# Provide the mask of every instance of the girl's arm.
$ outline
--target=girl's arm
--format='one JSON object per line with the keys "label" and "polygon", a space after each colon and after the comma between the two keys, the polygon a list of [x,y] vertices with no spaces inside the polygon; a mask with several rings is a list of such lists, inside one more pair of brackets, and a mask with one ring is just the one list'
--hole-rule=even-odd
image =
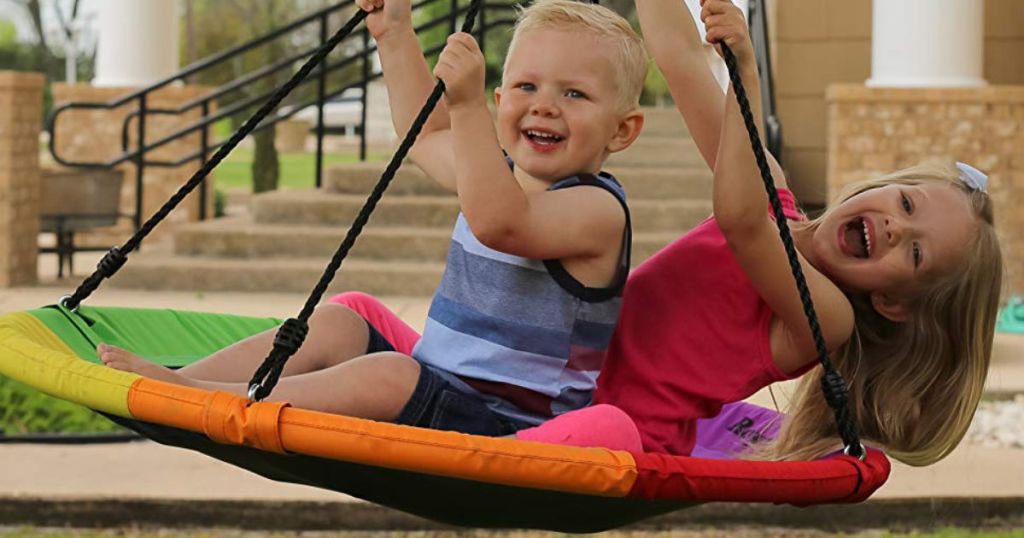
{"label": "girl's arm", "polygon": [[[816,351],[784,247],[779,237],[776,224],[768,215],[768,200],[751,147],[748,133],[735,98],[734,88],[730,87],[725,103],[720,143],[714,174],[713,199],[715,218],[744,272],[785,328],[789,353],[774,358],[782,371],[794,371],[814,358]],[[757,123],[760,114],[759,82],[751,44],[742,15],[725,0],[705,0],[704,20],[708,22],[708,39],[727,43],[736,55],[742,80]],[[853,312],[843,293],[821,273],[800,256],[801,265],[816,306],[826,344],[831,350],[848,339],[853,327]]]}
{"label": "girl's arm", "polygon": [[569,257],[599,256],[620,245],[625,219],[621,205],[613,196],[599,188],[583,187],[526,194],[510,169],[499,145],[493,121],[486,104],[484,89],[484,59],[475,40],[468,34],[458,33],[451,35],[435,69],[435,75],[445,82],[452,127],[455,157],[455,174],[460,207],[473,233],[481,243],[496,250],[533,259],[557,259]]}
{"label": "girl's arm", "polygon": [[702,156],[711,169],[715,164],[721,130],[724,100],[725,96],[708,66],[699,34],[692,16],[682,0],[637,0],[636,5],[645,42],[657,65],[667,81],[670,92]]}
{"label": "girl's arm", "polygon": [[[682,0],[637,0],[637,9],[646,44],[668,84],[670,92],[705,162],[713,169],[716,165],[726,96],[722,91],[707,62],[695,21]],[[721,15],[731,8],[734,12],[732,22],[742,24],[745,33],[746,23],[740,11],[729,2],[705,2],[701,17],[706,23],[712,14],[711,24],[726,22]],[[774,157],[769,154],[768,159],[777,186],[786,187],[784,175]],[[761,126],[760,95],[758,91],[755,96],[756,123]],[[693,3],[700,0],[685,0]]]}
{"label": "girl's arm", "polygon": [[[411,23],[411,8],[409,0],[383,0],[355,0],[360,8],[372,12],[367,18],[367,26],[377,44],[389,100],[393,125],[400,138],[405,136],[434,87],[435,83],[424,57]],[[454,167],[454,157],[448,112],[442,101],[436,107],[423,128],[409,154],[413,161],[429,176],[448,190],[455,190]]]}

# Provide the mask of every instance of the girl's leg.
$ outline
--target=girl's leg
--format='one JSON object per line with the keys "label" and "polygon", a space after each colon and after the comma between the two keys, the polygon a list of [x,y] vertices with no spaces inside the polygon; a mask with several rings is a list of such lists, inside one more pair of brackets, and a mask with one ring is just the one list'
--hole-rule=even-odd
{"label": "girl's leg", "polygon": [[[267,400],[286,401],[295,407],[381,421],[393,421],[399,414],[412,394],[419,379],[420,365],[413,358],[394,352],[382,352],[362,356],[322,369],[281,378]],[[120,370],[131,371],[161,381],[213,391],[224,391],[245,397],[248,389],[246,382],[225,383],[188,378],[172,370],[159,366],[127,353],[107,353],[106,365]]]}
{"label": "girl's leg", "polygon": [[356,290],[339,294],[329,298],[327,302],[345,306],[353,310],[368,322],[400,353],[411,355],[414,347],[420,338],[420,334],[402,320],[385,305],[371,295]]}
{"label": "girl's leg", "polygon": [[637,427],[631,418],[622,410],[609,404],[596,404],[591,406],[563,414],[538,426],[518,431],[514,437],[523,440],[584,447],[600,447],[633,452],[643,452],[642,441]]}

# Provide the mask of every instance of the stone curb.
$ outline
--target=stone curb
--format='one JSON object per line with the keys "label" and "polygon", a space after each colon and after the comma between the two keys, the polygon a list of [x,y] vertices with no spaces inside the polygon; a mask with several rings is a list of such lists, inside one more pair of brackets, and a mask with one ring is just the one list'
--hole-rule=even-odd
{"label": "stone curb", "polygon": [[[395,531],[452,529],[447,526],[387,508],[363,502],[257,501],[134,499],[53,499],[0,496],[0,526],[17,526],[95,528],[230,528],[244,530],[332,530]],[[805,508],[759,504],[722,503],[697,506],[628,526],[626,530],[681,529],[716,529],[761,527],[815,529],[833,532],[853,532],[872,529],[887,529],[892,531],[933,530],[951,527],[974,528],[1018,528],[1024,525],[1024,497],[997,498],[930,498],[869,501],[859,505],[827,505]]]}

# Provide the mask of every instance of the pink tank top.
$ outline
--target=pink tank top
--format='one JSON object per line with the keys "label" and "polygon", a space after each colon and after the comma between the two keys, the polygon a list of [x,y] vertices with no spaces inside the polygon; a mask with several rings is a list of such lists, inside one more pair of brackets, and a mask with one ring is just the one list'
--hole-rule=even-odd
{"label": "pink tank top", "polygon": [[[713,216],[633,270],[624,291],[623,306],[594,395],[594,402],[614,405],[625,411],[637,423],[645,450],[686,455],[694,448],[697,419],[716,416],[723,404],[744,399],[768,384],[800,375],[787,376],[777,368],[770,354],[769,331],[773,313],[741,270]],[[790,190],[778,189],[787,219],[804,220]]]}

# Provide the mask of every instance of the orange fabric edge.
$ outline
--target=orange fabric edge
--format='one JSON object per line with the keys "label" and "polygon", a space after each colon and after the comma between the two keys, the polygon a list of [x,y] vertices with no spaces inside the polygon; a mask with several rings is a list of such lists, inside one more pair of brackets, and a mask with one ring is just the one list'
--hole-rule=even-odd
{"label": "orange fabric edge", "polygon": [[[296,453],[363,464],[519,487],[612,497],[626,497],[631,490],[638,475],[636,464],[631,453],[599,448],[580,448],[416,428],[288,407],[280,403],[261,403],[247,406],[244,398],[160,382],[143,378],[132,386],[128,399],[130,412],[136,419],[206,434],[215,441],[269,450]],[[275,413],[266,413],[276,418],[276,430],[265,420],[255,420],[270,405],[279,406]],[[266,439],[280,439],[280,444],[273,442]]]}

